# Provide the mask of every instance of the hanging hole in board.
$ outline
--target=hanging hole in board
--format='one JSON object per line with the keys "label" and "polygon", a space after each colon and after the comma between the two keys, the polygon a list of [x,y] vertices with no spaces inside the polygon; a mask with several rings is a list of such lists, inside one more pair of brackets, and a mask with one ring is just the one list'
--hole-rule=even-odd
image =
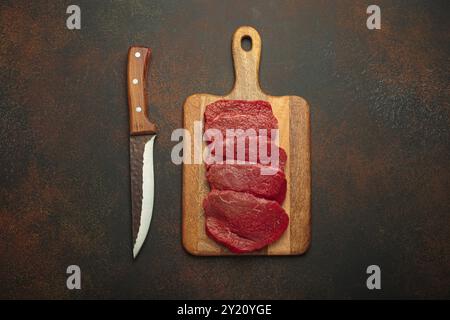
{"label": "hanging hole in board", "polygon": [[246,35],[241,38],[241,46],[244,51],[248,51],[247,52],[252,50],[252,40],[250,36]]}

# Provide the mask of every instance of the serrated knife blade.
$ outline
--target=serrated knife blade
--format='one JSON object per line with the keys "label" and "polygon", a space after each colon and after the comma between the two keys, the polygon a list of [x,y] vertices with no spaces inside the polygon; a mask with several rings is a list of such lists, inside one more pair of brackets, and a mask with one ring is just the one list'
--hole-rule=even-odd
{"label": "serrated knife blade", "polygon": [[148,234],[152,218],[154,199],[154,175],[153,152],[154,143],[156,136],[157,126],[148,119],[147,104],[146,80],[148,65],[150,60],[151,52],[150,48],[140,47],[131,47],[128,54],[128,70],[127,74],[128,88],[128,98],[130,122],[130,166],[131,188],[132,216],[133,254],[133,258],[137,257],[143,245]]}

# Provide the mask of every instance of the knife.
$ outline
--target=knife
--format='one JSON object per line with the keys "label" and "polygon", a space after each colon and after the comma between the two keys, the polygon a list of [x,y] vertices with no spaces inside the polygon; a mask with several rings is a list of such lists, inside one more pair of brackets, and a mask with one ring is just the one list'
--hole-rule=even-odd
{"label": "knife", "polygon": [[151,55],[151,49],[143,47],[130,47],[128,54],[128,68],[127,72],[128,90],[129,117],[130,125],[130,165],[131,187],[132,215],[133,255],[135,260],[147,236],[151,222],[154,200],[154,180],[153,157],[153,148],[157,130],[156,125],[149,120],[147,109],[147,95],[145,81],[146,81],[147,71]]}

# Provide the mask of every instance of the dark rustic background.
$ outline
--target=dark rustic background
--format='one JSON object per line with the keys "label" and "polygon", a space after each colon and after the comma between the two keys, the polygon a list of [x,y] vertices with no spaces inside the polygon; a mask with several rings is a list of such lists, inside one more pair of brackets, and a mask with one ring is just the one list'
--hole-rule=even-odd
{"label": "dark rustic background", "polygon": [[[0,298],[401,298],[450,298],[450,208],[449,1],[205,1],[43,1],[1,0],[0,13]],[[273,95],[301,95],[310,102],[312,114],[312,200],[313,232],[312,245],[306,256],[294,257],[199,258],[188,255],[181,246],[181,168],[170,162],[171,132],[182,125],[182,105],[186,97],[197,92],[220,94],[229,92],[234,79],[229,41],[235,28],[247,24],[259,29],[263,42],[261,81],[263,89]],[[128,120],[125,76],[127,48],[134,44],[150,46],[154,51],[150,75],[150,112],[162,130],[156,144],[156,200],[150,236],[137,261],[132,262],[128,154]],[[82,7],[82,31],[70,31],[65,28],[66,7],[74,2]],[[374,2],[382,8],[382,31],[366,30],[366,7]],[[366,266],[377,263],[382,269],[382,291],[366,290]],[[66,266],[76,264],[82,268],[82,291],[66,290]]]}

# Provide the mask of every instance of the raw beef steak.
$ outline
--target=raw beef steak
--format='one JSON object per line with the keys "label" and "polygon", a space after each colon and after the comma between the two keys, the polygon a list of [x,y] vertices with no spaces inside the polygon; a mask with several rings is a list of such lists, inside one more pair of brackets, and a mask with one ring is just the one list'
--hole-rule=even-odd
{"label": "raw beef steak", "polygon": [[[237,148],[241,147],[237,142],[238,138],[224,139],[225,143],[220,143],[217,141],[208,145],[211,151],[212,159],[211,157],[206,160],[207,165],[214,164],[214,157],[216,154],[216,150],[222,148],[222,160],[238,160],[247,162],[260,164],[265,161],[264,165],[269,165],[276,168],[279,168],[284,171],[287,159],[287,155],[284,149],[273,144],[270,139],[261,139],[251,136],[253,137],[245,137],[245,153],[242,158],[242,153],[238,154]],[[278,162],[270,163],[266,163],[267,160],[271,158],[272,154],[272,150],[278,150]],[[266,155],[262,160],[260,157],[260,153]],[[228,161],[228,163],[238,163],[235,161]],[[256,161],[249,161],[256,159]],[[258,149],[262,148],[261,151]]]}
{"label": "raw beef steak", "polygon": [[265,129],[269,138],[271,135],[271,129],[278,129],[278,122],[273,113],[270,104],[264,101],[253,101],[231,100],[220,100],[207,106],[204,114],[205,120],[205,124],[204,128],[205,132],[210,129],[219,129],[225,139],[226,135],[226,130],[229,129],[234,130],[239,129],[243,130],[254,129],[257,136],[260,129]]}
{"label": "raw beef steak", "polygon": [[279,239],[288,226],[289,218],[283,208],[275,201],[259,198],[247,193],[231,191],[224,191],[212,190],[204,200],[203,205],[205,211],[206,223],[206,233],[216,241],[226,246],[231,251],[237,253],[244,253],[258,250]]}
{"label": "raw beef steak", "polygon": [[216,120],[219,116],[223,116],[229,114],[233,115],[236,114],[242,114],[255,116],[257,115],[264,114],[268,116],[272,116],[273,114],[271,106],[268,102],[259,100],[257,101],[233,100],[220,100],[208,105],[206,109],[204,114],[206,122],[211,122]]}
{"label": "raw beef steak", "polygon": [[214,164],[209,167],[207,173],[207,179],[211,188],[221,190],[231,190],[241,192],[247,192],[259,197],[277,201],[278,203],[282,204],[286,195],[287,182],[284,172],[280,170],[274,170],[274,173],[269,175],[262,174],[261,170],[265,167],[257,164],[240,165],[218,164]]}

